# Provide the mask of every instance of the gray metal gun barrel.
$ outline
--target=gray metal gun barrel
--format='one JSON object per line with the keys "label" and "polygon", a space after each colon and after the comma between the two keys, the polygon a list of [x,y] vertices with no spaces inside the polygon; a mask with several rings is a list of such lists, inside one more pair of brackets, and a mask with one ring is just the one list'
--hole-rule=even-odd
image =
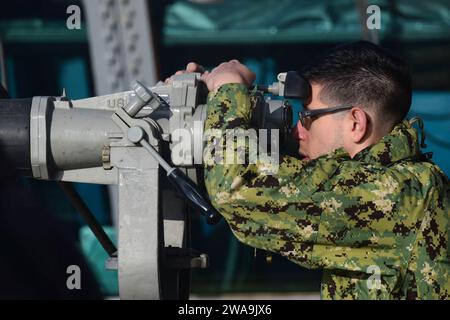
{"label": "gray metal gun barrel", "polygon": [[65,170],[87,168],[98,167],[102,166],[102,150],[104,146],[109,145],[109,136],[115,132],[120,132],[118,127],[111,121],[112,112],[106,111],[75,109],[54,109],[50,118],[50,135],[49,139],[50,143],[50,153],[57,170]]}
{"label": "gray metal gun barrel", "polygon": [[[103,240],[103,244],[113,257],[105,263],[108,269],[117,269],[121,299],[157,299],[189,297],[189,269],[197,267],[205,268],[208,264],[208,256],[189,248],[189,218],[185,202],[165,180],[174,179],[183,192],[191,196],[190,200],[198,205],[193,212],[198,212],[198,206],[209,209],[196,192],[197,176],[198,163],[193,160],[202,158],[204,144],[203,129],[206,116],[206,103],[207,91],[198,74],[187,74],[174,77],[172,85],[160,83],[153,87],[78,100],[71,100],[66,97],[36,97],[24,100],[0,100],[0,152],[24,174],[38,179],[71,182],[93,183],[118,186],[118,256],[113,255],[114,248],[102,234],[101,225],[91,223]],[[266,101],[260,93],[253,115],[253,126],[263,129],[278,129],[284,133],[291,127],[292,111],[284,101]],[[161,163],[148,155],[148,151],[135,139],[127,134],[131,127],[140,127],[146,146],[159,153],[166,162],[176,169],[169,178],[160,175]],[[188,133],[188,139],[179,143],[174,135],[179,129]],[[146,97],[146,89],[156,93],[159,100],[152,104]],[[173,156],[176,152],[182,154],[183,161],[175,164]],[[212,210],[204,210],[211,221],[217,216],[209,214]]]}

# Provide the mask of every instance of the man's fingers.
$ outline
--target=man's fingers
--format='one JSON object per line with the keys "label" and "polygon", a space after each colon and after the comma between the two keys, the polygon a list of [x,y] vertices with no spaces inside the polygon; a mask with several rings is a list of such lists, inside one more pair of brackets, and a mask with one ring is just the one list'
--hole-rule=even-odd
{"label": "man's fingers", "polygon": [[[186,69],[182,71],[178,71],[175,75],[197,72],[201,73],[201,79],[207,86],[210,91],[211,91],[220,86],[227,83],[240,83],[244,84],[248,86],[252,84],[256,77],[254,73],[248,68],[237,60],[235,59],[225,62],[224,62],[219,65],[210,72],[206,70],[200,65],[194,62],[187,63]],[[173,78],[168,80],[170,81],[174,79]]]}
{"label": "man's fingers", "polygon": [[205,71],[201,76],[201,79],[204,81],[207,79],[210,74],[210,73],[209,71]]}
{"label": "man's fingers", "polygon": [[197,64],[193,62],[191,62],[187,64],[186,68],[186,72],[189,73],[195,72],[197,69]]}
{"label": "man's fingers", "polygon": [[186,71],[187,73],[191,73],[195,72],[204,73],[205,71],[205,70],[203,66],[198,64],[194,62],[190,62],[186,67]]}
{"label": "man's fingers", "polygon": [[206,72],[205,71],[204,67],[194,62],[190,62],[186,67],[186,69],[184,70],[178,70],[175,74],[170,77],[165,79],[165,84],[171,84],[173,81],[173,77],[176,76],[188,73],[200,72],[199,73],[203,74]]}
{"label": "man's fingers", "polygon": [[173,80],[173,77],[168,77],[170,78],[166,78],[164,82],[166,83],[164,84],[171,84]]}

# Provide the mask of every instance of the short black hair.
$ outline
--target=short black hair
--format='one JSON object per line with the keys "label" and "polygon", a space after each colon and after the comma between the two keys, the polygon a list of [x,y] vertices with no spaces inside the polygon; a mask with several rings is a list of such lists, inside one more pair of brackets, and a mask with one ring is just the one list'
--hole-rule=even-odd
{"label": "short black hair", "polygon": [[324,86],[319,94],[320,99],[328,103],[333,103],[341,105],[358,105],[364,108],[372,108],[379,120],[394,125],[403,120],[410,110],[412,95],[412,84],[410,70],[405,61],[377,45],[366,41],[359,41],[352,43],[338,46],[321,56],[303,70],[303,75],[310,82]]}

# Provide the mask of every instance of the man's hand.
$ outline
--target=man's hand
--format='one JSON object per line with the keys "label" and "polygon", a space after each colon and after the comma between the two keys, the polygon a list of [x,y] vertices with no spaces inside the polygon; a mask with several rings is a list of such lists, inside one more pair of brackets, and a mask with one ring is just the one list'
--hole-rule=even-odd
{"label": "man's hand", "polygon": [[225,84],[232,83],[239,83],[248,86],[252,85],[256,77],[254,73],[248,68],[237,60],[232,60],[228,62],[225,62],[221,64],[210,72],[211,73],[206,72],[202,75],[202,79],[206,84],[210,91],[215,91],[221,86]]}
{"label": "man's hand", "polygon": [[254,73],[248,68],[237,60],[231,60],[231,61],[222,63],[210,72],[204,69],[204,67],[196,63],[191,62],[187,65],[185,70],[178,71],[172,76],[166,79],[164,83],[169,84],[173,81],[173,77],[177,75],[188,73],[198,72],[202,74],[202,79],[206,84],[210,91],[214,91],[224,84],[233,83],[240,83],[249,86],[253,83],[256,77]]}
{"label": "man's hand", "polygon": [[166,85],[167,84],[171,84],[173,80],[173,77],[179,75],[187,73],[193,73],[197,72],[203,74],[201,75],[208,74],[210,73],[207,70],[206,73],[204,67],[194,62],[190,62],[186,67],[186,69],[177,71],[175,74],[165,80]]}

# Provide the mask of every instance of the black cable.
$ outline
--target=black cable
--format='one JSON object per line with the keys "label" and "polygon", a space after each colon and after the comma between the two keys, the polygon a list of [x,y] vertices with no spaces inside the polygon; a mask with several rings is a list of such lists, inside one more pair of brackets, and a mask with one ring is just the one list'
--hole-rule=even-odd
{"label": "black cable", "polygon": [[269,86],[267,85],[252,85],[254,86],[250,86],[249,89],[251,91],[257,89],[255,90],[261,91],[265,93],[268,93]]}
{"label": "black cable", "polygon": [[57,182],[70,201],[74,207],[81,215],[84,219],[86,223],[102,246],[110,257],[117,257],[117,249],[114,244],[105,232],[100,224],[85,203],[74,188],[72,184],[67,182]]}

